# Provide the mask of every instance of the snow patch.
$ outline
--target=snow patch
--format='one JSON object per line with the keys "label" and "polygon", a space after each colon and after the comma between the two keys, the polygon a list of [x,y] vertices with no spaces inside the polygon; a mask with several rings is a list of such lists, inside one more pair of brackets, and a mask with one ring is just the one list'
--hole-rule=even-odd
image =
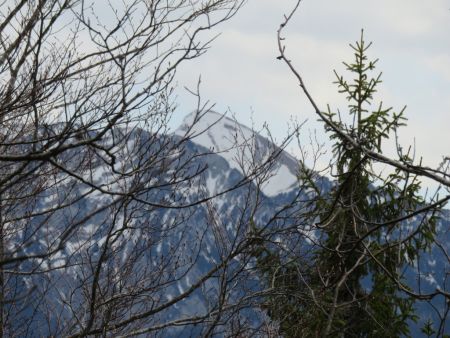
{"label": "snow patch", "polygon": [[[181,137],[190,137],[193,142],[212,151],[226,160],[231,169],[235,169],[245,176],[249,172],[253,172],[255,163],[258,166],[265,163],[275,153],[279,151],[276,145],[269,140],[247,127],[240,124],[236,121],[215,112],[208,112],[200,117],[193,113],[187,116],[180,127],[174,131],[174,134]],[[297,176],[297,162],[294,157],[283,151],[275,163],[273,163],[268,176],[268,180],[262,185],[261,189],[264,194],[270,197],[286,192],[295,187],[298,181]],[[213,193],[218,186],[213,178],[208,176],[207,183],[208,192]]]}
{"label": "snow patch", "polygon": [[282,165],[277,169],[275,169],[272,177],[263,185],[262,190],[265,195],[272,197],[277,195],[288,191],[296,186],[298,182],[297,177],[291,173],[289,169],[286,165]]}

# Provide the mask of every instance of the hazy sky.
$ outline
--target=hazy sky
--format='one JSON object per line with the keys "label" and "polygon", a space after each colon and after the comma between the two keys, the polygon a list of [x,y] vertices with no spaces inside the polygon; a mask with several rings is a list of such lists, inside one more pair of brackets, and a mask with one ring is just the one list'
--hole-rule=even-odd
{"label": "hazy sky", "polygon": [[[422,155],[428,164],[435,165],[442,159],[442,155],[450,155],[450,0],[425,1],[421,0],[304,0],[300,8],[285,33],[288,54],[295,65],[301,71],[308,86],[322,109],[328,104],[335,107],[345,108],[342,97],[337,93],[332,70],[344,71],[341,61],[352,59],[352,53],[347,44],[359,38],[360,30],[364,27],[366,39],[374,42],[368,56],[380,59],[378,69],[383,72],[383,81],[377,99],[399,110],[407,104],[408,126],[400,133],[401,141],[406,145],[416,142],[417,152]],[[216,33],[223,33],[213,44],[211,50],[199,59],[183,66],[178,75],[178,85],[194,87],[200,74],[202,78],[202,93],[204,98],[216,103],[216,110],[223,112],[230,108],[241,123],[250,124],[251,115],[257,127],[267,121],[274,135],[281,140],[292,116],[300,121],[309,120],[303,130],[305,136],[311,130],[317,129],[321,135],[322,127],[316,123],[316,119],[285,64],[277,60],[276,32],[283,15],[295,5],[296,0],[249,0],[242,10],[230,21],[218,27]],[[193,101],[183,90],[179,90],[179,108],[175,117],[175,124],[193,107]]]}

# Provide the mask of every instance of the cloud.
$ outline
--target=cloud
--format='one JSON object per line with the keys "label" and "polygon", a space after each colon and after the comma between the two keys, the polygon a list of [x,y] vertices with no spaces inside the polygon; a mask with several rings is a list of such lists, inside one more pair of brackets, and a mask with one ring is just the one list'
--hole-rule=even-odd
{"label": "cloud", "polygon": [[446,54],[439,54],[435,55],[432,55],[427,58],[425,62],[428,67],[434,72],[435,72],[435,75],[440,77],[444,79],[448,82],[450,82],[450,55]]}
{"label": "cloud", "polygon": [[[319,105],[325,109],[326,104],[345,108],[345,103],[332,83],[334,79],[332,71],[335,67],[341,74],[344,69],[340,62],[353,58],[348,43],[358,39],[361,28],[365,28],[367,38],[375,43],[369,55],[380,58],[380,70],[384,71],[382,86],[378,98],[397,108],[408,105],[409,126],[403,129],[402,140],[409,144],[416,138],[419,153],[423,153],[431,165],[438,163],[450,144],[450,133],[446,130],[450,122],[450,102],[448,98],[448,83],[450,79],[450,47],[448,36],[450,29],[449,0],[437,0],[432,3],[421,0],[339,0],[304,1],[286,32],[287,54],[300,71]],[[277,61],[276,31],[284,15],[294,6],[295,0],[250,0],[240,13],[230,21],[217,28],[223,33],[213,44],[212,49],[203,57],[183,67],[177,77],[181,85],[195,85],[198,74],[202,74],[204,97],[216,102],[219,109],[231,108],[242,123],[250,123],[251,111],[257,127],[267,120],[274,135],[280,139],[285,134],[290,115],[295,115],[301,120],[309,118],[308,128],[322,130],[292,75],[282,62]],[[181,110],[188,111],[184,105],[187,101],[183,93],[180,97]]]}

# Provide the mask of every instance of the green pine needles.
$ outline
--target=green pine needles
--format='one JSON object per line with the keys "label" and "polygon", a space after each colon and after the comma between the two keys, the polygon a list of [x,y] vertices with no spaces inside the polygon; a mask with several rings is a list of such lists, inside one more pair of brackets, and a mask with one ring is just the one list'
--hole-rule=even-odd
{"label": "green pine needles", "polygon": [[[277,291],[265,299],[265,306],[270,317],[279,323],[279,334],[288,337],[396,337],[409,335],[409,324],[417,319],[414,310],[415,297],[411,287],[407,285],[402,274],[405,266],[414,262],[423,251],[429,249],[434,239],[436,221],[439,214],[439,208],[430,208],[418,215],[416,211],[426,205],[420,193],[421,183],[414,174],[397,169],[385,174],[376,170],[376,161],[369,157],[364,150],[382,152],[386,141],[394,139],[399,128],[405,125],[404,109],[396,113],[392,108],[385,108],[382,103],[374,104],[374,96],[381,81],[381,73],[373,75],[378,60],[370,61],[366,54],[372,43],[365,43],[363,33],[359,41],[350,46],[354,52],[354,61],[344,64],[351,80],[335,72],[338,89],[347,99],[349,118],[344,118],[340,111],[333,111],[329,106],[325,115],[342,133],[337,132],[326,125],[326,129],[333,143],[334,162],[331,170],[336,182],[331,192],[317,195],[314,221],[320,234],[318,241],[311,246],[312,256],[304,260],[301,256],[282,258],[276,250],[260,243],[255,253],[259,270],[270,287]],[[311,185],[315,192],[320,190],[311,178],[311,171],[305,170],[300,177],[302,183]],[[413,163],[410,151],[405,153],[397,146],[398,159],[404,163]],[[359,143],[359,147],[352,146],[342,134],[347,134]]]}
{"label": "green pine needles", "polygon": [[[383,178],[373,167],[374,161],[365,154],[362,148],[382,152],[383,140],[387,140],[400,127],[405,125],[404,108],[398,114],[390,108],[383,108],[382,102],[373,108],[373,98],[381,79],[381,73],[371,78],[377,61],[369,61],[366,54],[372,43],[366,44],[362,32],[360,40],[350,47],[354,50],[354,63],[344,63],[353,80],[349,82],[335,72],[339,91],[345,95],[348,102],[348,110],[352,120],[351,124],[344,123],[339,112],[333,113],[329,107],[326,116],[343,131],[357,141],[361,148],[351,147],[343,137],[327,128],[334,142],[335,170],[337,184],[330,197],[320,201],[322,210],[327,210],[321,221],[326,237],[324,250],[318,250],[317,259],[321,276],[333,287],[323,290],[331,300],[326,321],[324,334],[364,337],[397,336],[408,334],[408,320],[414,320],[413,299],[398,291],[403,282],[400,271],[404,265],[414,260],[418,254],[430,244],[434,234],[436,217],[425,217],[417,233],[410,238],[405,238],[402,219],[416,210],[424,203],[419,193],[420,182],[408,172],[397,170]],[[408,154],[400,154],[402,161],[412,161]],[[363,279],[371,284],[368,288],[362,284]]]}

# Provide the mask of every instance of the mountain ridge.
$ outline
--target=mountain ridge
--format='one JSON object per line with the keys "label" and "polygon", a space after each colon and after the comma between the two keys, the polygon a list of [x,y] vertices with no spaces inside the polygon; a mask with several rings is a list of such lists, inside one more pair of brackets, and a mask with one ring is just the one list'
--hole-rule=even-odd
{"label": "mountain ridge", "polygon": [[298,162],[293,156],[283,149],[281,149],[270,140],[255,131],[233,119],[219,113],[213,111],[209,111],[200,115],[194,112],[186,116],[181,124],[172,134],[182,137],[189,135],[192,142],[208,149],[227,160],[231,167],[238,170],[241,174],[246,175],[246,165],[249,164],[262,163],[275,153],[278,153],[276,162],[269,172],[267,180],[262,187],[263,193],[272,197],[289,191],[298,187]]}
{"label": "mountain ridge", "polygon": [[[70,207],[55,211],[49,216],[36,216],[22,232],[16,231],[17,242],[23,237],[31,238],[24,249],[27,253],[34,254],[50,250],[58,239],[66,234],[73,222],[79,223],[61,250],[46,260],[37,259],[21,264],[18,268],[21,272],[11,283],[32,299],[24,311],[17,314],[17,332],[23,332],[23,336],[38,335],[70,335],[80,327],[78,315],[88,316],[90,296],[87,286],[91,285],[95,274],[92,270],[98,263],[111,234],[118,234],[109,253],[114,258],[98,283],[109,298],[119,297],[114,288],[125,294],[136,292],[144,299],[152,299],[152,303],[138,302],[138,306],[145,309],[163,307],[189,291],[195,283],[206,275],[230,253],[247,240],[252,222],[261,227],[273,227],[275,244],[281,241],[277,233],[283,234],[287,227],[301,234],[302,229],[296,222],[296,212],[305,207],[301,204],[308,200],[308,194],[297,180],[297,163],[292,156],[249,128],[215,113],[207,116],[203,124],[191,130],[187,126],[189,119],[170,135],[158,135],[138,128],[115,130],[102,142],[109,146],[113,139],[119,139],[124,146],[117,148],[116,163],[103,162],[98,154],[91,155],[74,150],[58,160],[69,169],[77,169],[89,155],[90,166],[80,172],[85,183],[60,172],[58,178],[62,184],[54,185],[39,198],[38,207],[45,210],[71,197],[75,202]],[[139,325],[153,325],[157,327],[171,321],[204,315],[215,310],[222,292],[219,278],[212,275],[195,291],[128,330],[137,329]],[[228,272],[234,279],[226,294],[230,303],[244,299],[249,291],[257,294],[259,286],[257,273],[251,268],[256,263],[241,253],[232,258],[227,266]],[[444,289],[448,288],[444,271],[439,264],[445,258],[436,251],[424,254],[422,260],[404,275],[413,283],[418,275],[423,287],[431,290],[438,285]],[[113,193],[126,193],[133,184],[133,175],[137,175],[146,187],[137,186],[139,200],[129,200],[128,209],[122,211],[116,203],[103,210],[113,199],[113,195],[102,194],[91,187],[90,183]],[[257,167],[267,162],[268,178],[278,190],[271,187],[264,192],[265,185],[251,177],[248,183],[245,175],[255,169],[252,165],[254,159]],[[169,337],[192,335],[201,335],[202,326],[187,325],[181,328],[163,329],[160,334]],[[255,326],[265,315],[258,306],[248,307],[243,317]],[[443,244],[448,248],[449,243],[445,242],[450,226],[450,213],[446,213],[447,219],[442,222],[439,229]],[[154,157],[156,166],[148,166],[141,172],[134,169],[140,162]],[[118,315],[128,318],[134,311],[133,306],[122,309],[118,303]],[[294,248],[308,252],[311,248],[306,241],[295,244]],[[421,305],[418,311],[422,317],[437,316]],[[148,284],[141,287],[134,278],[144,273]],[[266,159],[271,153],[279,154],[282,164]],[[332,185],[326,178],[319,182],[326,192]],[[172,177],[177,173],[193,179],[176,181]],[[26,333],[19,325],[24,322],[31,322]],[[49,307],[58,313],[58,319],[48,313]],[[285,180],[286,173],[279,168],[288,168],[289,179]],[[443,309],[445,305],[435,301],[433,305]],[[243,140],[245,147],[239,147],[235,141]],[[182,142],[183,137],[193,135],[193,139]],[[85,220],[97,207],[100,211]],[[169,200],[176,200],[179,205],[170,205]],[[419,323],[412,332],[420,333]],[[221,148],[216,155],[211,147]],[[40,272],[27,276],[26,271]],[[123,178],[117,178],[117,173],[124,174]],[[278,176],[283,184],[277,186]],[[295,180],[295,185],[284,184]],[[196,200],[207,200],[197,205]]]}

